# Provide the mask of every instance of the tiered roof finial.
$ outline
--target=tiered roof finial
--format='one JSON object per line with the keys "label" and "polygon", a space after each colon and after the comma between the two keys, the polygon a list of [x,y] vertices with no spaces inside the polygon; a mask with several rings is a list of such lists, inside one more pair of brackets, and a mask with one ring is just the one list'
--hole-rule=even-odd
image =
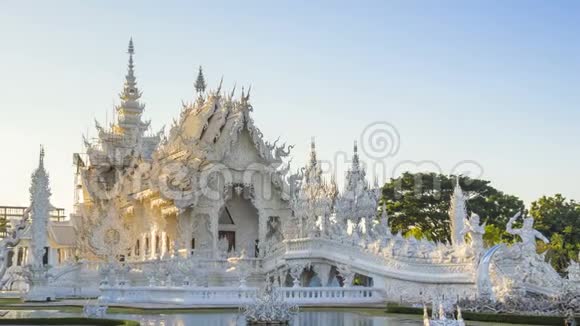
{"label": "tiered roof finial", "polygon": [[39,159],[39,167],[32,173],[31,184],[29,189],[30,193],[30,216],[32,220],[32,224],[30,228],[31,238],[30,246],[32,251],[31,258],[31,264],[35,267],[43,266],[43,257],[45,249],[47,245],[47,225],[49,217],[51,191],[50,191],[48,174],[44,168],[44,157],[45,153],[44,148],[41,144]]}
{"label": "tiered roof finial", "polygon": [[42,145],[40,145],[39,163],[39,168],[44,168],[44,159],[45,153],[44,146]]}
{"label": "tiered roof finial", "polygon": [[128,49],[128,53],[132,56],[134,53],[134,46],[133,41],[131,36],[129,43]]}
{"label": "tiered roof finial", "polygon": [[204,79],[203,71],[201,66],[199,66],[199,69],[197,78],[194,86],[197,93],[201,96],[202,93],[205,92],[206,86],[205,77]]}
{"label": "tiered roof finial", "polygon": [[133,57],[135,53],[135,48],[132,38],[130,38],[127,51],[129,56],[127,72],[122,92],[119,95],[121,102],[116,108],[117,120],[113,127],[113,132],[119,134],[124,134],[128,132],[136,132],[140,133],[145,131],[148,127],[148,123],[141,121],[141,115],[145,106],[139,100],[142,94],[137,87],[134,62]]}
{"label": "tiered roof finial", "polygon": [[138,91],[134,69],[134,65],[133,56],[135,52],[134,46],[132,38],[130,38],[127,52],[129,55],[128,70],[123,91],[121,95],[121,99],[125,101],[131,100],[133,101],[137,100],[140,96],[139,89]]}
{"label": "tiered roof finial", "polygon": [[464,222],[467,217],[466,206],[466,199],[462,189],[460,185],[460,175],[457,175],[454,190],[451,200],[449,212],[451,231],[451,236],[452,244],[457,245],[462,245],[465,241],[463,236],[461,232],[464,228]]}
{"label": "tiered roof finial", "polygon": [[316,166],[317,164],[317,159],[315,143],[315,138],[313,137],[312,136],[311,141],[310,162],[310,166]]}
{"label": "tiered roof finial", "polygon": [[359,166],[359,160],[358,151],[357,142],[355,139],[353,149],[353,153],[352,164],[353,170],[358,170]]}

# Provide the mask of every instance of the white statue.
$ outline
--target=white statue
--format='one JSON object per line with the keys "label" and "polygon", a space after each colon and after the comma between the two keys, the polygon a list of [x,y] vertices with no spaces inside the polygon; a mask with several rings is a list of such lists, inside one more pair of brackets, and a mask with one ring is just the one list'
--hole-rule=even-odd
{"label": "white statue", "polygon": [[533,217],[528,217],[523,219],[523,227],[519,229],[513,229],[512,225],[520,216],[522,212],[519,212],[511,218],[508,222],[506,226],[506,231],[511,234],[519,236],[522,240],[521,246],[523,251],[530,253],[536,253],[536,238],[540,239],[545,243],[549,243],[549,239],[548,239],[538,231],[533,228],[534,221]]}
{"label": "white statue", "polygon": [[578,261],[570,260],[570,264],[566,270],[568,274],[568,279],[571,281],[576,282],[580,282],[580,252],[578,255]]}
{"label": "white statue", "polygon": [[461,231],[461,235],[464,236],[467,234],[471,237],[471,247],[475,253],[479,253],[483,248],[483,235],[485,232],[485,227],[486,223],[480,224],[480,218],[476,213],[472,213],[471,217],[465,220],[463,230]]}

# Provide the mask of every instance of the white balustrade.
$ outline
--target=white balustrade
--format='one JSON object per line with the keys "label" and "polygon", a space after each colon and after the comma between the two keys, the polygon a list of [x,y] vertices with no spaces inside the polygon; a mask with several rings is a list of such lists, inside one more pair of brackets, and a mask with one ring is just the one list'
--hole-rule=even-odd
{"label": "white balustrade", "polygon": [[190,305],[199,305],[236,306],[240,304],[251,302],[255,298],[257,293],[257,289],[253,288],[223,287],[156,287],[137,286],[135,287],[101,287],[101,301],[109,303],[146,303],[167,304]]}
{"label": "white balustrade", "polygon": [[315,287],[305,288],[299,287],[297,288],[277,288],[276,290],[281,292],[285,301],[301,305],[337,304],[362,303],[382,303],[384,299],[382,291],[376,288],[362,287]]}
{"label": "white balustrade", "polygon": [[[154,287],[139,286],[135,287],[101,287],[101,298],[102,302],[113,304],[139,303],[156,304],[193,305],[214,306],[236,306],[253,301],[258,292],[258,288],[214,287]],[[317,287],[315,288],[276,288],[275,291],[280,291],[285,301],[299,305],[311,305],[365,303],[381,303],[385,301],[382,291],[376,288],[360,287],[341,288],[337,287]]]}

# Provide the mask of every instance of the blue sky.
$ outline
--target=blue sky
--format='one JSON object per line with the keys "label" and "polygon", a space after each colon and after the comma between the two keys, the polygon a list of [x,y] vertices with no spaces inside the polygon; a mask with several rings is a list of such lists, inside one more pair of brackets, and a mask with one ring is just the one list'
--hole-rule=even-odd
{"label": "blue sky", "polygon": [[[329,160],[351,151],[352,143],[370,123],[383,120],[395,126],[400,136],[400,151],[382,162],[388,177],[400,170],[399,165],[421,170],[413,162],[432,161],[446,174],[458,163],[470,159],[483,168],[481,177],[492,181],[493,186],[522,198],[528,203],[540,196],[560,193],[580,201],[580,130],[577,126],[580,119],[580,1],[526,1],[369,1],[362,2],[260,1],[228,2],[114,1],[5,1],[0,3],[0,110],[3,123],[0,134],[2,152],[0,204],[27,205],[30,174],[37,163],[39,143],[47,147],[46,163],[52,178],[53,204],[70,210],[73,194],[72,153],[82,151],[81,134],[95,135],[93,120],[110,121],[126,68],[126,46],[130,35],[135,39],[137,77],[147,105],[145,114],[156,130],[178,116],[182,100],[191,100],[197,66],[203,65],[210,86],[215,86],[223,74],[225,88],[251,84],[255,121],[269,140],[280,138],[295,145],[293,166],[304,164],[310,137],[315,136],[320,158]],[[334,165],[340,181],[346,165],[345,161]],[[375,161],[363,157],[370,165]]]}

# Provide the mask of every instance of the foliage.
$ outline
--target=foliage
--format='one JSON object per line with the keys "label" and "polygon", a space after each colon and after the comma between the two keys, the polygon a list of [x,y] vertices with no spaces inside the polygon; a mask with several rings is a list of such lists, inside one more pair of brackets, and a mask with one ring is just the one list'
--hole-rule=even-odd
{"label": "foliage", "polygon": [[570,259],[576,259],[580,250],[580,204],[572,200],[568,200],[560,194],[549,197],[544,196],[535,201],[531,204],[530,213],[535,219],[535,228],[551,240],[549,244],[539,243],[539,250],[546,251],[546,256],[556,270],[562,272],[568,266]]}
{"label": "foliage", "polygon": [[1,216],[3,217],[0,217],[0,235],[7,234],[8,230],[9,232],[9,227],[10,227],[7,219],[5,216]]}
{"label": "foliage", "polygon": [[[382,188],[382,200],[386,205],[391,220],[391,229],[395,232],[401,231],[408,237],[425,238],[436,241],[450,242],[449,207],[455,184],[455,177],[432,173],[419,173],[413,174],[407,172],[398,178],[389,180]],[[547,251],[546,255],[556,270],[562,273],[568,265],[570,260],[576,258],[580,249],[580,203],[565,198],[558,194],[550,197],[545,196],[532,203],[529,212],[535,219],[535,228],[551,240],[550,244],[538,243],[539,252]],[[519,240],[505,231],[506,222],[516,213],[525,209],[523,203],[518,197],[507,194],[491,186],[489,181],[460,176],[459,183],[467,198],[467,214],[475,213],[480,215],[481,221],[486,223],[484,241],[488,247],[498,243],[511,243]],[[518,227],[518,221],[514,227]]]}
{"label": "foliage", "polygon": [[[449,205],[455,184],[455,180],[453,176],[431,173],[420,173],[414,174],[406,172],[400,177],[389,181],[382,189],[383,200],[386,204],[392,225],[390,226],[395,232],[400,231],[404,233],[419,234],[431,240],[440,241],[450,241],[449,212]],[[489,185],[489,181],[468,178],[463,176],[459,178],[459,183],[469,200],[467,204],[468,214],[474,212],[480,215],[482,221],[498,226],[505,226],[508,219],[518,211],[524,208],[523,202],[517,197],[505,194]],[[506,233],[494,236],[507,242],[513,238]]]}

